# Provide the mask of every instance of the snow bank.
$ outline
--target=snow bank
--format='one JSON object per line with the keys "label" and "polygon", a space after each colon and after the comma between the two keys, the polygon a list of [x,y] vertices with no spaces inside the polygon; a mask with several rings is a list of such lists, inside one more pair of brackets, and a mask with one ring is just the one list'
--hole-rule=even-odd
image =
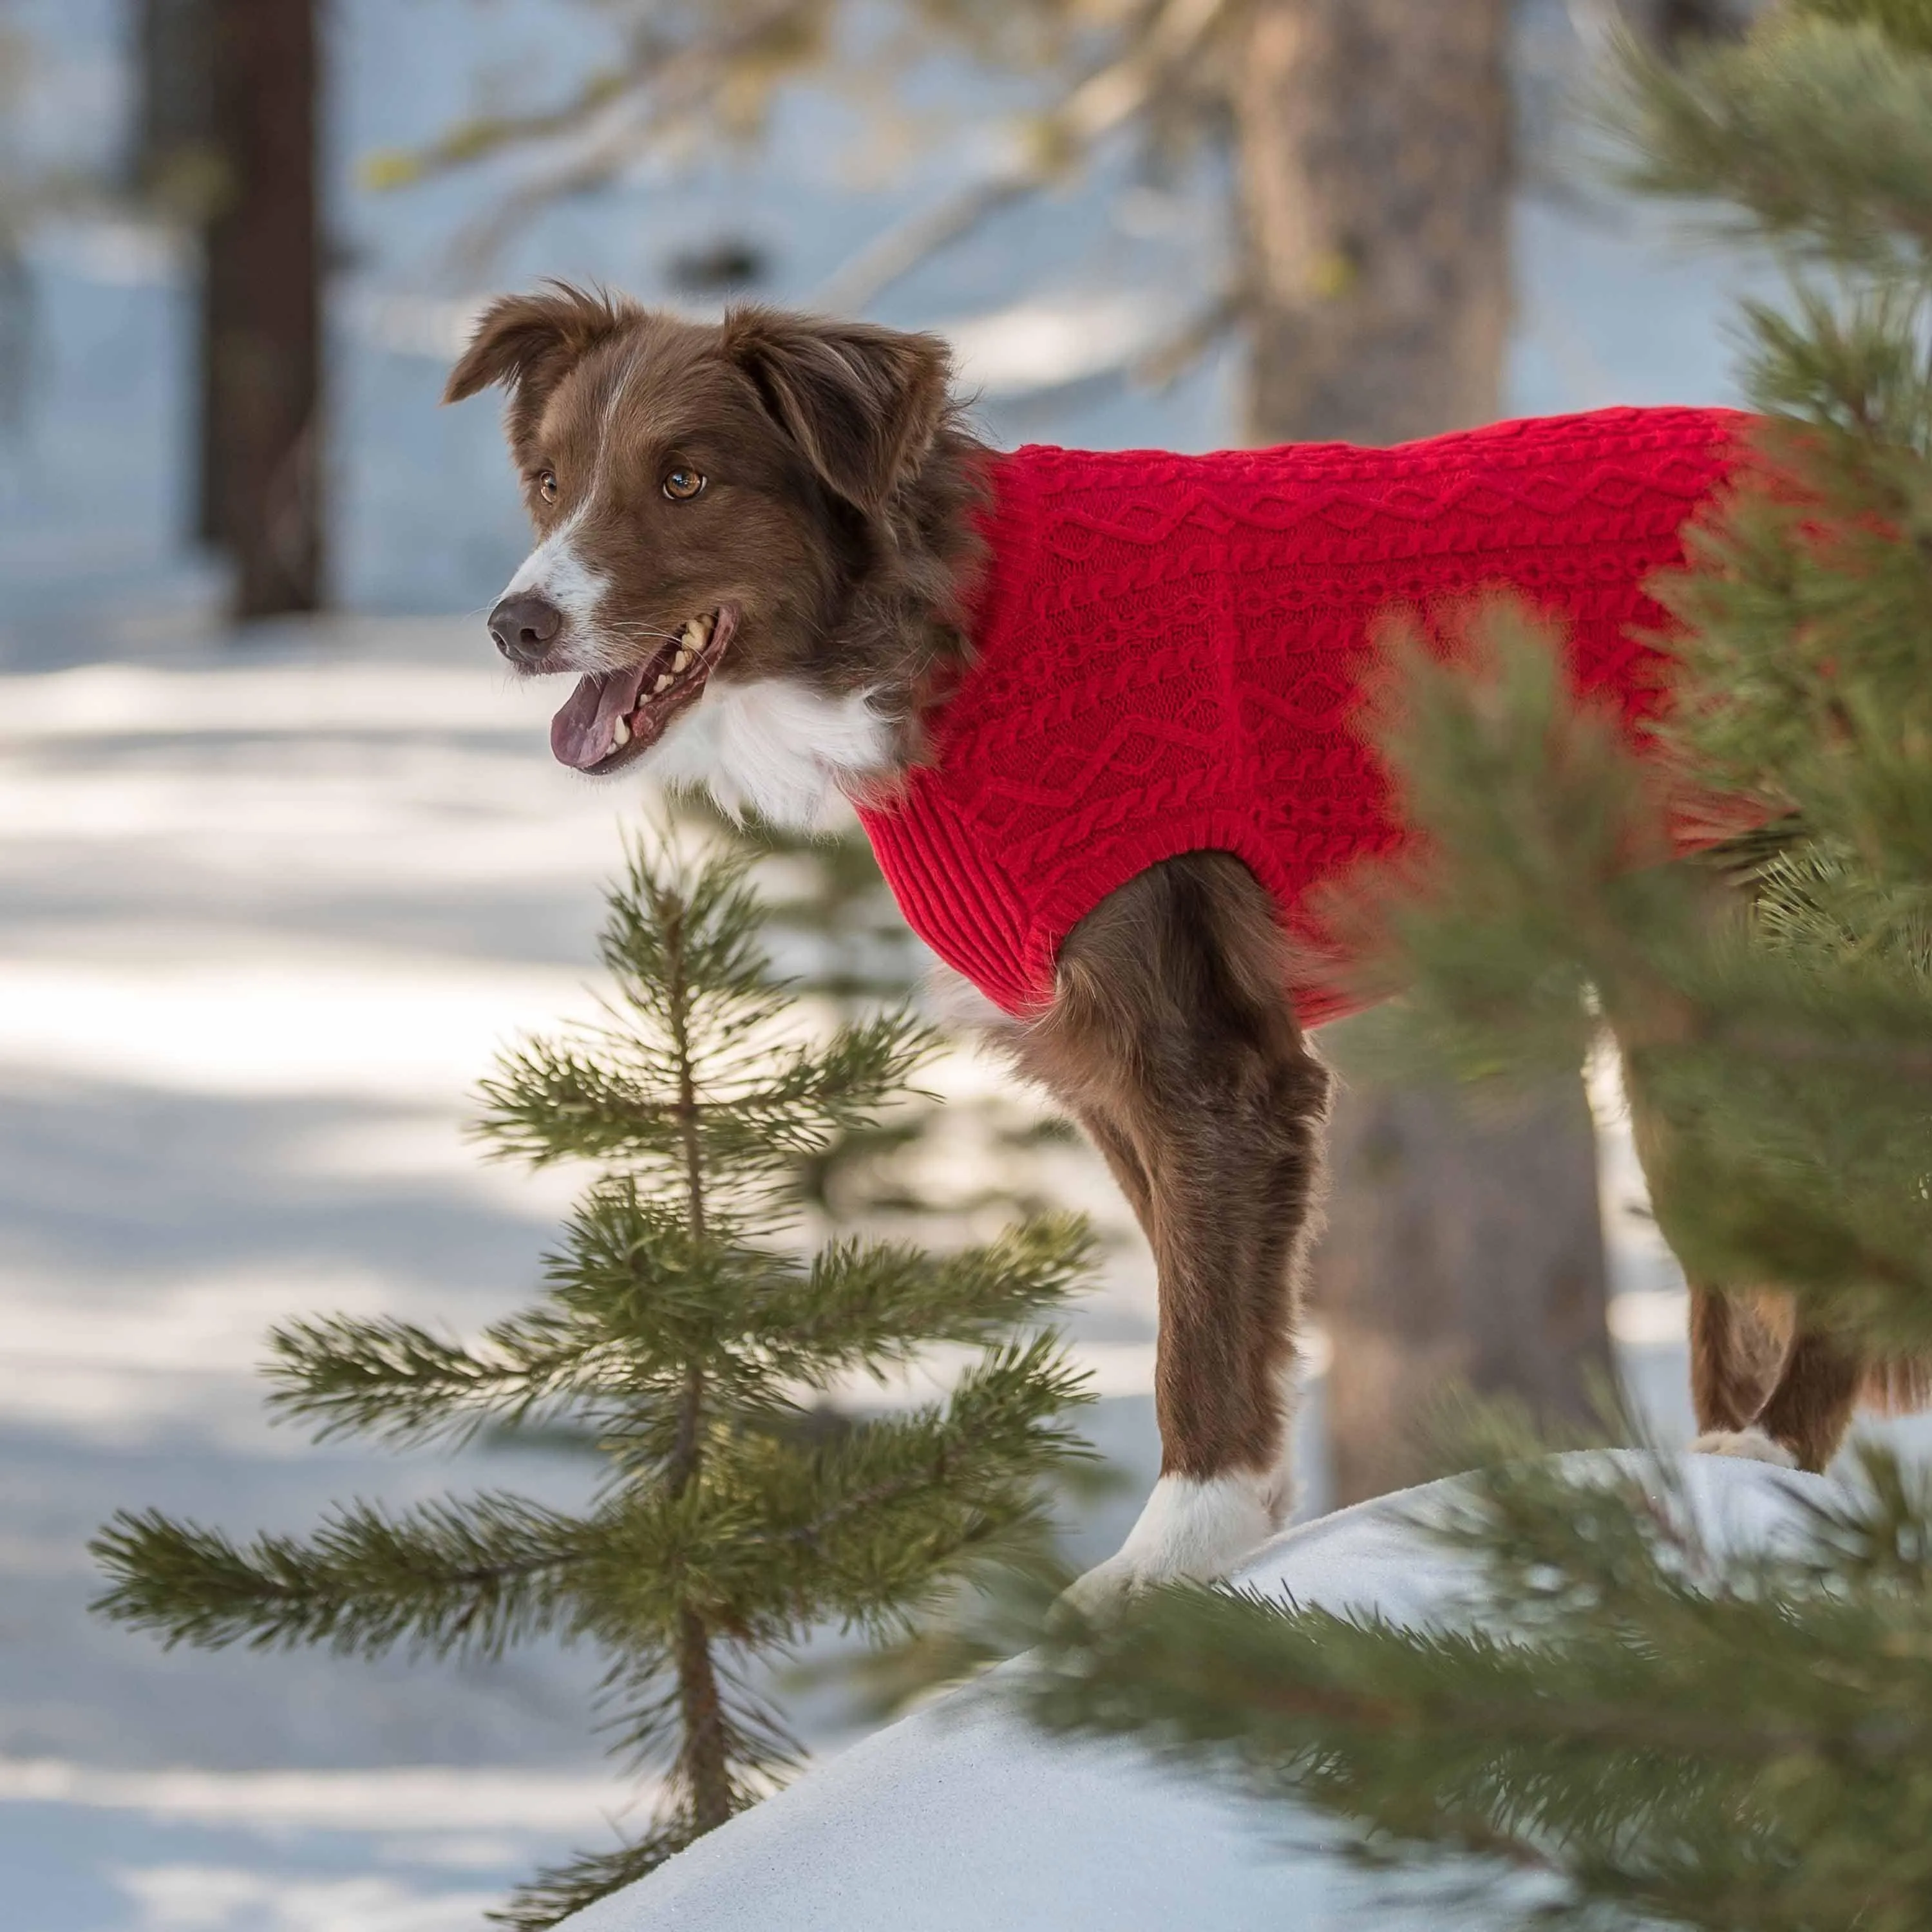
{"label": "snow bank", "polygon": [[[1441,1904],[1405,1904],[1344,1864],[1329,1826],[1216,1793],[1120,1744],[1070,1744],[1040,1736],[982,1687],[956,1696],[879,1732],[696,1845],[648,1879],[570,1922],[585,1932],[1172,1932],[1178,1926],[1294,1932],[1372,1922],[1382,1932],[1438,1932]],[[1239,1580],[1336,1610],[1372,1608],[1407,1622],[1425,1622],[1454,1601],[1462,1583],[1456,1563],[1404,1525],[1450,1486],[1441,1483],[1342,1511],[1286,1533],[1262,1550]],[[1829,1492],[1827,1481],[1747,1461],[1690,1458],[1690,1490],[1717,1541],[1760,1546],[1795,1520],[1801,1498]]]}

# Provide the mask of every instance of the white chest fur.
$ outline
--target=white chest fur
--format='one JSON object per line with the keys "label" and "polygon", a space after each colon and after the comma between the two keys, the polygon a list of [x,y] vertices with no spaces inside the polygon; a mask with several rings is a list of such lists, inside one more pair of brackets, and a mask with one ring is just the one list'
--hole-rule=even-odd
{"label": "white chest fur", "polygon": [[877,774],[888,768],[892,733],[862,692],[831,698],[786,680],[742,683],[715,681],[696,705],[675,722],[644,767],[664,780],[706,786],[722,808],[735,814],[749,808],[775,824],[801,830],[819,830],[826,823],[842,782]]}

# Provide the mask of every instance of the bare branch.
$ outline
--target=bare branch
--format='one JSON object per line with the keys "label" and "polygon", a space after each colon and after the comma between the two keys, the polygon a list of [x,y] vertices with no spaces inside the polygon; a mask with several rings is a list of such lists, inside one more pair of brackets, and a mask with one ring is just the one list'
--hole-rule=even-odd
{"label": "bare branch", "polygon": [[908,218],[862,248],[815,290],[811,305],[833,313],[858,313],[869,307],[888,286],[1011,205],[1039,192],[1104,139],[1137,118],[1198,54],[1235,0],[1166,0],[1119,56],[1076,82],[1038,122],[1024,154]]}
{"label": "bare branch", "polygon": [[[822,12],[824,0],[773,0],[741,20],[681,46],[668,49],[662,40],[641,40],[626,66],[597,77],[568,112],[504,122],[494,150],[530,134],[541,138],[559,134],[560,155],[484,218],[464,228],[452,248],[452,256],[467,272],[478,268],[519,229],[552,202],[606,184],[638,154],[705,116],[732,78],[736,64],[769,47],[787,46],[808,31]],[[425,167],[454,166],[486,152],[474,135],[462,146],[432,154]]]}
{"label": "bare branch", "polygon": [[814,290],[807,305],[830,314],[858,314],[868,308],[882,292],[930,258],[971,233],[1002,210],[1040,190],[1050,177],[1033,168],[1015,168],[969,184],[937,203],[917,212],[866,244]]}

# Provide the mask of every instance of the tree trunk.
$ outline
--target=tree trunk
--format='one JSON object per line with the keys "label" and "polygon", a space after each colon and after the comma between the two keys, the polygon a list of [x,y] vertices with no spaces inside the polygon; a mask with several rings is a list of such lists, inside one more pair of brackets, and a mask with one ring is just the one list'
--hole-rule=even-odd
{"label": "tree trunk", "polygon": [[1587,1416],[1593,1377],[1610,1367],[1604,1316],[1606,1286],[1591,1119],[1581,1080],[1556,1083],[1501,1119],[1473,1120],[1456,1092],[1416,1088],[1355,1090],[1337,1110],[1332,1144],[1338,1177],[1317,1282],[1334,1353],[1328,1396],[1333,1478],[1337,1501],[1360,1500],[1414,1480],[1428,1447],[1429,1425],[1451,1390],[1526,1399],[1544,1415]]}
{"label": "tree trunk", "polygon": [[1396,442],[1492,419],[1497,412],[1509,310],[1508,244],[1510,104],[1506,58],[1509,5],[1498,0],[1254,0],[1236,85],[1237,144],[1252,319],[1248,418],[1255,439]]}
{"label": "tree trunk", "polygon": [[[1483,422],[1498,414],[1509,314],[1510,94],[1505,0],[1252,0],[1234,94],[1252,332],[1247,427],[1256,442],[1334,439],[1380,445]],[[1544,1414],[1575,1414],[1584,1406],[1588,1368],[1608,1363],[1605,1280],[1592,1129],[1580,1076],[1556,1084],[1504,1126],[1472,1123],[1450,1094],[1361,1085],[1343,1090],[1336,1108],[1330,1228],[1314,1259],[1314,1297],[1335,1341],[1328,1394],[1336,1502],[1351,1502],[1413,1478],[1422,1462],[1413,1424],[1451,1379],[1521,1397]]]}
{"label": "tree trunk", "polygon": [[315,0],[207,0],[212,76],[211,132],[219,174],[206,234],[201,321],[199,510],[200,535],[230,552],[236,564],[234,614],[244,619],[316,609],[322,600],[321,474],[322,276],[317,174],[319,63]]}

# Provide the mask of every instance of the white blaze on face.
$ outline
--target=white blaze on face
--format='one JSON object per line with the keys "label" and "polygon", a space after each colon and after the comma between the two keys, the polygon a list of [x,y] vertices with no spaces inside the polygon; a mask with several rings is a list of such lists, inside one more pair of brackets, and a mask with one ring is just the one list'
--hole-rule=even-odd
{"label": "white blaze on face", "polygon": [[604,638],[597,625],[597,612],[609,583],[607,577],[585,561],[578,547],[578,533],[584,512],[580,508],[542,542],[518,569],[502,593],[503,598],[532,593],[548,598],[564,615],[565,627],[562,640],[565,656],[580,669],[592,671],[616,668],[615,662],[607,656]]}

